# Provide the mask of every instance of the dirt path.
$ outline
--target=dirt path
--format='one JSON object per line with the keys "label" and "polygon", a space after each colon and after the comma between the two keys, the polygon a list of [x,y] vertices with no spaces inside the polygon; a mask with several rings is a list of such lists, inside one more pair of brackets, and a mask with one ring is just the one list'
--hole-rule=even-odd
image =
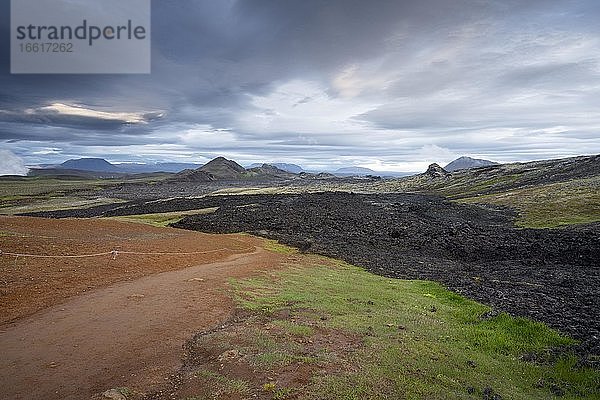
{"label": "dirt path", "polygon": [[[244,277],[260,271],[277,268],[282,257],[262,249],[257,239],[240,237],[246,244],[246,252],[222,256],[221,260],[203,263],[177,270],[170,270],[174,266],[164,266],[165,271],[128,281],[113,283],[76,295],[34,314],[0,326],[0,399],[89,399],[92,395],[113,387],[123,387],[152,389],[177,369],[183,354],[182,345],[196,332],[209,329],[227,320],[233,311],[233,305],[225,290],[229,277]],[[219,236],[205,236],[215,244],[219,241]]]}

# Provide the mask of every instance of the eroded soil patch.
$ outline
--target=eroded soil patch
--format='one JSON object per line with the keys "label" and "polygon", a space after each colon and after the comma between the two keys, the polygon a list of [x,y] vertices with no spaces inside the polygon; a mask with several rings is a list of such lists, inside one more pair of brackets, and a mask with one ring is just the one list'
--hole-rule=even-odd
{"label": "eroded soil patch", "polygon": [[[11,217],[1,219],[3,234],[0,238],[3,250],[17,253],[60,255],[102,252],[118,246],[119,250],[137,252],[128,256],[121,254],[116,257],[71,259],[55,258],[28,258],[1,256],[2,298],[2,322],[0,326],[0,398],[62,399],[84,399],[110,388],[125,387],[148,390],[162,385],[168,376],[178,370],[183,356],[183,344],[199,331],[209,330],[231,318],[235,306],[226,291],[229,278],[244,278],[260,272],[278,268],[285,257],[262,249],[265,241],[247,236],[235,235],[217,236],[131,223],[96,220],[50,220]],[[182,253],[164,255],[157,252]]]}
{"label": "eroded soil patch", "polygon": [[171,376],[169,383],[157,391],[145,394],[137,393],[132,398],[151,400],[175,398],[270,399],[277,398],[294,399],[319,375],[324,376],[331,373],[341,373],[349,367],[345,359],[363,345],[363,336],[340,330],[324,328],[315,324],[310,310],[305,310],[306,316],[301,312],[280,312],[274,315],[254,314],[238,310],[237,314],[232,320],[213,330],[199,334],[187,343],[184,365],[177,374]]}
{"label": "eroded soil patch", "polygon": [[[0,250],[4,252],[49,256],[49,258],[41,258],[7,255],[0,256],[0,323],[5,323],[34,313],[39,310],[61,303],[66,299],[120,281],[132,280],[157,273],[181,269],[195,265],[221,260],[231,255],[244,253],[253,250],[257,242],[250,237],[210,235],[109,220],[89,220],[73,219],[55,220],[40,218],[0,216]],[[95,257],[71,258],[62,256],[104,253],[114,251],[121,251],[115,256],[108,254]],[[143,254],[129,254],[124,252],[134,252]],[[157,253],[184,253],[180,254],[161,254]]]}

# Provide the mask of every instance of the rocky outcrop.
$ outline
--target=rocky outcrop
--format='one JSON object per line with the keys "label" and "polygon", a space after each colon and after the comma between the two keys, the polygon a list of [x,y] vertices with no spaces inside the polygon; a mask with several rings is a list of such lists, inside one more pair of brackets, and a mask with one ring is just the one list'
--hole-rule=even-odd
{"label": "rocky outcrop", "polygon": [[431,177],[436,178],[440,178],[447,177],[451,175],[451,173],[447,171],[436,163],[432,163],[434,164],[430,164],[425,174]]}

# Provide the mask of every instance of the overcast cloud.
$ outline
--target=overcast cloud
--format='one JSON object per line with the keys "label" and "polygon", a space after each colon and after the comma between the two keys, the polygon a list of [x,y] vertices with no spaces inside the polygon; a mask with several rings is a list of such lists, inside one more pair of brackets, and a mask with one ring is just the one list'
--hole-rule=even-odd
{"label": "overcast cloud", "polygon": [[3,1],[0,9],[0,146],[31,164],[57,162],[80,156],[100,156],[112,161],[177,161],[204,162],[220,154],[242,163],[282,161],[295,162],[307,168],[359,165],[379,170],[420,171],[430,162],[445,163],[463,154],[501,161],[516,161],[600,153],[600,1],[528,1],[442,0],[396,1],[313,0],[222,0],[206,1],[162,0],[152,2],[152,75],[9,75],[9,1]]}

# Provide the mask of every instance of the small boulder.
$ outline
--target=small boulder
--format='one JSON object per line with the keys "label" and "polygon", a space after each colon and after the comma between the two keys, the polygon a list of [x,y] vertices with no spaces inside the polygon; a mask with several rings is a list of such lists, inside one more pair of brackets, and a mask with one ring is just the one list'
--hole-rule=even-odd
{"label": "small boulder", "polygon": [[239,357],[239,351],[235,349],[231,349],[224,352],[219,355],[218,360],[221,362],[227,361],[235,359]]}
{"label": "small boulder", "polygon": [[451,173],[447,171],[436,163],[432,163],[434,164],[430,164],[425,174],[431,177],[436,178],[440,178],[447,177],[451,175]]}
{"label": "small boulder", "polygon": [[126,396],[124,396],[121,392],[116,389],[109,389],[103,393],[103,398],[107,399],[116,400],[127,400]]}

